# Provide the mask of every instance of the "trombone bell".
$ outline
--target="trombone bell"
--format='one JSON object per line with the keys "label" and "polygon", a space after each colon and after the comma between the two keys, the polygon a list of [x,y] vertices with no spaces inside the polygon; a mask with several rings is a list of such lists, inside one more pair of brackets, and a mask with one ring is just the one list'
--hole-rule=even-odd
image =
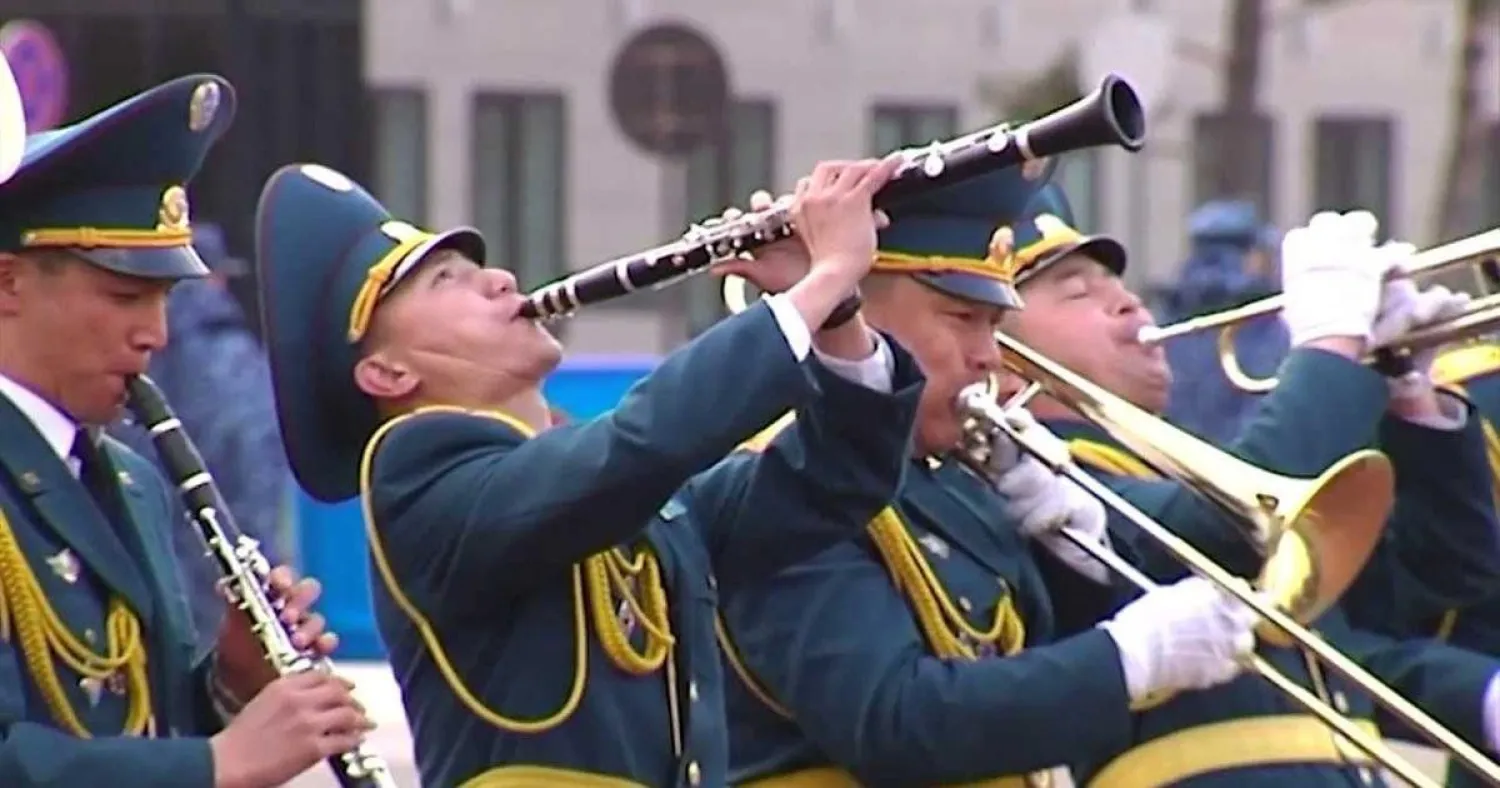
{"label": "trombone bell", "polygon": [[[996,333],[1008,369],[1096,425],[1154,469],[1218,506],[1265,558],[1255,586],[1299,623],[1310,623],[1332,606],[1352,583],[1376,547],[1394,501],[1394,474],[1388,458],[1374,450],[1361,450],[1344,457],[1313,480],[1277,475],[1230,455],[1113,394],[1003,333]],[[1293,640],[1280,628],[1263,621],[1259,636],[1273,645],[1290,646]]]}

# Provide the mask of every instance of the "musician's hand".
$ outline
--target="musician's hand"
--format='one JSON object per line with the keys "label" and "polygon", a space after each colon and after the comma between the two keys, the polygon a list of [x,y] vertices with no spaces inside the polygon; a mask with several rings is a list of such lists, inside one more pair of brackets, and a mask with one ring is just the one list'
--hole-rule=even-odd
{"label": "musician's hand", "polygon": [[1306,226],[1289,231],[1283,240],[1281,253],[1285,306],[1282,313],[1294,347],[1312,344],[1354,359],[1364,355],[1379,307],[1384,277],[1397,260],[1387,251],[1375,249],[1374,238],[1379,224],[1373,215],[1362,210],[1344,214],[1325,212],[1313,216]]}
{"label": "musician's hand", "polygon": [[[796,236],[771,243],[753,252],[715,265],[712,271],[718,276],[736,275],[744,278],[765,294],[784,292],[804,277],[810,268],[811,259],[802,240]],[[768,210],[776,202],[767,191],[761,190],[751,194],[749,206],[751,212]],[[739,219],[744,213],[736,209],[730,209],[724,213],[724,220]]]}
{"label": "musician's hand", "polygon": [[901,165],[902,159],[894,155],[882,160],[869,159],[853,162],[830,161],[819,163],[811,175],[799,181],[793,203],[793,221],[813,266],[836,267],[848,276],[851,289],[868,272],[874,260],[876,249],[876,234],[882,219],[873,206],[874,195],[887,183]]}
{"label": "musician's hand", "polygon": [[222,731],[211,739],[216,788],[270,788],[284,784],[328,757],[354,749],[374,726],[352,694],[352,684],[343,679],[317,670],[276,679],[254,698]]}
{"label": "musician's hand", "polygon": [[1153,590],[1121,609],[1114,618],[1101,624],[1117,645],[1130,700],[1139,702],[1163,692],[1203,689],[1227,682],[1240,673],[1242,659],[1254,650],[1255,612],[1216,586],[1200,577],[1193,577]]}
{"label": "musician's hand", "polygon": [[[1063,529],[1105,549],[1110,549],[1106,526],[1106,513],[1102,503],[1070,480],[1055,472],[1029,453],[993,477],[995,489],[1007,500],[1007,514],[1018,521],[1023,536],[1033,539],[1075,571],[1097,582],[1107,582],[1110,575],[1108,568],[1068,537],[1060,533]],[[1068,453],[1066,443],[1035,421],[1029,412],[1020,407],[1007,410],[1007,419],[1029,446],[1041,449],[1045,457],[1064,458]]]}
{"label": "musician's hand", "polygon": [[[1451,318],[1463,312],[1472,298],[1466,293],[1452,291],[1440,285],[1419,289],[1411,279],[1403,277],[1388,281],[1384,286],[1379,313],[1373,325],[1371,344],[1373,348],[1383,347],[1399,340],[1405,335],[1420,327]],[[1435,346],[1413,354],[1410,359],[1412,371],[1424,376],[1429,373],[1439,348]]]}
{"label": "musician's hand", "polygon": [[[222,686],[239,699],[250,699],[277,676],[265,658],[264,648],[252,629],[250,619],[230,604],[219,634],[216,668]],[[325,618],[311,609],[321,594],[321,584],[314,578],[299,578],[290,566],[278,566],[268,576],[269,593],[272,600],[281,600],[280,619],[289,629],[295,646],[301,649],[311,648],[320,655],[327,656],[337,648],[338,640],[334,633],[328,632]]]}

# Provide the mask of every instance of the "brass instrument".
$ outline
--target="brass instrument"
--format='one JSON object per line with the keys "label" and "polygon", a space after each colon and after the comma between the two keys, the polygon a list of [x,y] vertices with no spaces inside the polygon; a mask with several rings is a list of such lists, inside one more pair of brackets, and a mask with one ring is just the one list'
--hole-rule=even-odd
{"label": "brass instrument", "polygon": [[[1146,344],[1158,344],[1173,338],[1205,330],[1219,329],[1218,348],[1220,361],[1228,380],[1239,389],[1251,393],[1264,393],[1276,388],[1277,378],[1256,379],[1245,372],[1238,361],[1234,338],[1240,323],[1251,318],[1279,311],[1284,303],[1284,295],[1275,295],[1242,306],[1181,321],[1165,327],[1148,327],[1141,332],[1140,341]],[[1462,314],[1410,332],[1378,352],[1392,352],[1402,355],[1485,334],[1500,326],[1500,294],[1489,294],[1472,301]],[[1482,279],[1481,270],[1484,265],[1500,262],[1500,227],[1420,252],[1413,256],[1400,275],[1414,277],[1434,274],[1461,266],[1472,266],[1476,276]]]}
{"label": "brass instrument", "polygon": [[[998,404],[993,386],[978,383],[960,393],[960,406],[967,415],[964,460],[983,466],[989,449],[1000,434],[1124,516],[1194,572],[1254,610],[1263,619],[1256,633],[1264,643],[1306,650],[1491,783],[1500,786],[1500,767],[1303,625],[1327,610],[1351,583],[1375,547],[1394,499],[1391,463],[1381,453],[1363,449],[1344,458],[1314,480],[1288,478],[1256,468],[1201,441],[1098,386],[1010,337],[997,333],[1008,369],[1030,383],[1007,407]],[[1173,531],[1152,519],[1075,464],[1067,452],[1050,454],[1008,423],[1004,410],[1041,392],[1093,422],[1151,466],[1209,500],[1246,525],[1249,535],[1268,557],[1255,587],[1224,569]],[[1439,784],[1259,656],[1251,654],[1246,666],[1387,768],[1415,786],[1437,788]],[[1106,566],[1147,591],[1157,584],[1110,550],[1064,529],[1062,533]]]}

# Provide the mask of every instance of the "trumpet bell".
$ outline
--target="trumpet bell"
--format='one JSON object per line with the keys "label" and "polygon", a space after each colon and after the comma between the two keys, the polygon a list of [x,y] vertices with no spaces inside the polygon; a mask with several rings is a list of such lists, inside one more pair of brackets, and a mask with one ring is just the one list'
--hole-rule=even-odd
{"label": "trumpet bell", "polygon": [[[1380,541],[1386,519],[1394,503],[1394,473],[1388,458],[1375,450],[1363,450],[1344,457],[1314,480],[1284,479],[1281,500],[1263,496],[1260,503],[1270,508],[1270,522],[1284,524],[1270,536],[1266,558],[1255,586],[1298,623],[1312,623],[1334,605],[1357,577]],[[1256,632],[1263,642],[1288,648],[1295,643],[1291,635],[1268,621],[1262,621]],[[1282,509],[1278,500],[1290,503]]]}

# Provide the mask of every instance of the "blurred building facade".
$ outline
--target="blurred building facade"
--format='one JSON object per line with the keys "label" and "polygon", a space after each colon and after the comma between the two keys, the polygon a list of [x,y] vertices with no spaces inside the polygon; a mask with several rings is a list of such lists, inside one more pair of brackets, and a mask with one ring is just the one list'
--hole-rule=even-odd
{"label": "blurred building facade", "polygon": [[[1149,288],[1172,281],[1186,246],[1183,219],[1211,190],[1227,0],[768,0],[747,4],[672,0],[0,0],[0,20],[37,19],[49,27],[67,56],[70,119],[168,77],[205,69],[227,74],[240,89],[240,117],[195,187],[195,216],[223,223],[233,250],[249,255],[258,186],[276,165],[299,160],[322,161],[370,184],[396,211],[433,224],[474,223],[491,237],[496,254],[529,285],[676,237],[690,220],[714,214],[760,188],[786,189],[818,159],[873,154],[955,135],[999,120],[1000,110],[982,98],[981,82],[1027,80],[1092,40],[1100,22],[1133,7],[1169,22],[1174,39],[1143,154],[1101,151],[1071,157],[1061,173],[1086,229],[1116,234],[1132,248],[1134,285]],[[1428,244],[1447,153],[1459,27],[1459,0],[1271,0],[1257,132],[1268,162],[1256,197],[1269,219],[1286,226],[1320,208],[1366,205],[1381,213],[1393,234]],[[733,94],[731,135],[681,162],[665,164],[630,144],[611,115],[608,84],[610,62],[629,35],[648,25],[667,21],[689,24],[714,41],[727,65]],[[715,282],[703,280],[591,310],[559,326],[572,348],[584,353],[661,352],[720,316]],[[1479,95],[1490,126],[1485,216],[1500,218],[1500,30],[1490,30]],[[1141,60],[1122,50],[1122,65]]]}
{"label": "blurred building facade", "polygon": [[[474,223],[491,236],[497,252],[529,285],[676,237],[691,219],[710,215],[763,186],[787,188],[818,159],[868,154],[954,135],[998,119],[977,90],[981,77],[1019,78],[1038,71],[1090,35],[1100,21],[1133,5],[1171,22],[1176,39],[1162,101],[1150,117],[1148,149],[1137,157],[1111,150],[1073,157],[1063,171],[1084,225],[1128,241],[1139,286],[1169,282],[1185,249],[1183,218],[1206,194],[1225,34],[1225,0],[924,0],[763,0],[753,3],[706,3],[694,0],[365,0],[365,68],[374,107],[373,185],[393,206],[433,224]],[[1271,220],[1295,223],[1319,207],[1371,206],[1399,236],[1425,243],[1447,151],[1460,4],[1451,0],[1345,0],[1315,8],[1298,0],[1273,0],[1265,52],[1260,133],[1270,162],[1258,198]],[[630,144],[609,111],[608,72],[613,55],[634,30],[664,21],[687,22],[715,41],[727,63],[734,97],[732,132],[723,145],[667,167]],[[591,310],[562,327],[571,347],[582,352],[660,352],[717,314],[715,283],[705,281]],[[1492,44],[1488,51],[1486,97],[1500,96],[1500,61]],[[1486,185],[1491,217],[1500,216],[1499,165]],[[1500,160],[1499,132],[1491,134],[1489,160]],[[1493,121],[1497,100],[1482,109]]]}

